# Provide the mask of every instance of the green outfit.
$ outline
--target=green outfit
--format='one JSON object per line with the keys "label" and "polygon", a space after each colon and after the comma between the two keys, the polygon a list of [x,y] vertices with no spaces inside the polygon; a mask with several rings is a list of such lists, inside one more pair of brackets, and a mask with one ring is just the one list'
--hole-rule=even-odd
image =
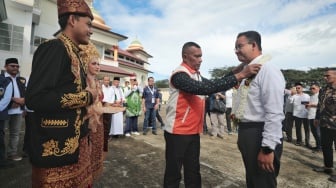
{"label": "green outfit", "polygon": [[141,99],[140,94],[138,90],[134,91],[132,91],[126,98],[127,105],[126,112],[126,116],[131,117],[136,116],[140,116],[141,114]]}

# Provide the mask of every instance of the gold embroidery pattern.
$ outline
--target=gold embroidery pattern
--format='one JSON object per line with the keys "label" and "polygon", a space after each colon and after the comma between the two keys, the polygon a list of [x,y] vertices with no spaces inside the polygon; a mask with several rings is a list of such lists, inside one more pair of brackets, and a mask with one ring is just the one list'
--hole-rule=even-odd
{"label": "gold embroidery pattern", "polygon": [[74,83],[77,84],[77,91],[81,91],[83,90],[81,81],[80,76],[80,66],[81,60],[79,54],[81,50],[78,46],[73,43],[63,32],[58,39],[62,40],[65,46],[69,56],[71,59],[71,65],[72,63],[71,70],[72,72],[75,77]]}
{"label": "gold embroidery pattern", "polygon": [[42,119],[41,126],[44,127],[50,127],[54,128],[59,127],[68,127],[68,120],[63,120],[47,119]]}
{"label": "gold embroidery pattern", "polygon": [[59,142],[52,139],[42,144],[44,149],[42,155],[44,157],[53,155],[56,156],[62,156],[68,154],[72,154],[75,152],[79,145],[80,128],[82,124],[82,121],[80,117],[81,111],[82,110],[78,109],[76,110],[77,114],[77,117],[75,123],[75,137],[68,138],[65,142],[64,144],[64,148],[62,149],[60,149],[59,144]]}
{"label": "gold embroidery pattern", "polygon": [[[80,50],[79,47],[74,44],[64,33],[62,33],[59,38],[64,44],[68,53],[69,57],[70,57],[72,66],[71,65],[71,70],[75,77],[76,78],[75,83],[80,83],[81,83],[80,76],[80,68],[79,66],[80,60],[77,54],[78,54]],[[80,85],[82,84],[78,84]]]}
{"label": "gold embroidery pattern", "polygon": [[[63,32],[59,38],[63,42],[66,49],[71,60],[71,70],[75,78],[74,82],[77,86],[77,92],[80,92],[79,94],[66,94],[62,97],[61,101],[62,107],[69,107],[76,110],[76,119],[74,124],[75,132],[74,136],[67,139],[64,143],[64,149],[59,148],[63,146],[57,141],[52,139],[46,142],[42,145],[44,149],[42,155],[43,157],[55,155],[53,156],[62,156],[68,154],[73,154],[79,146],[80,128],[83,122],[81,116],[81,111],[80,107],[86,106],[90,102],[88,97],[87,92],[81,92],[83,90],[81,81],[80,68],[80,64],[81,60],[79,59],[79,55],[80,50],[77,45],[75,45]],[[46,122],[50,124],[56,123],[55,124],[59,123],[62,124],[62,122]]]}
{"label": "gold embroidery pattern", "polygon": [[77,108],[86,106],[88,103],[88,97],[87,92],[81,92],[77,94],[64,94],[62,98],[61,99],[62,108],[67,108],[65,107],[72,108]]}
{"label": "gold embroidery pattern", "polygon": [[76,90],[78,91],[82,91],[82,89],[81,80],[79,79],[75,79],[74,82],[77,86]]}
{"label": "gold embroidery pattern", "polygon": [[60,150],[58,145],[58,141],[52,140],[48,140],[50,141],[46,142],[43,144],[44,150],[42,154],[42,156],[48,156],[53,155],[58,156],[62,156],[66,154],[73,154],[76,150],[77,149],[79,144],[78,141],[78,137],[76,136],[77,137],[69,138],[65,141],[65,145],[63,149],[61,150]]}
{"label": "gold embroidery pattern", "polygon": [[42,154],[42,156],[46,156],[53,155],[55,153],[59,153],[58,141],[52,140],[48,140],[50,141],[45,142],[43,145],[44,150]]}

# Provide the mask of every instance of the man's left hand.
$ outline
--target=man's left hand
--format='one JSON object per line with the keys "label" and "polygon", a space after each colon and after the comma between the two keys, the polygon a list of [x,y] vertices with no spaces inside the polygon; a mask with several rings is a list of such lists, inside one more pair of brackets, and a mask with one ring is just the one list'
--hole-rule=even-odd
{"label": "man's left hand", "polygon": [[258,155],[258,166],[263,170],[269,172],[274,172],[274,167],[273,163],[274,159],[274,152],[268,153],[270,154],[264,154],[261,150]]}

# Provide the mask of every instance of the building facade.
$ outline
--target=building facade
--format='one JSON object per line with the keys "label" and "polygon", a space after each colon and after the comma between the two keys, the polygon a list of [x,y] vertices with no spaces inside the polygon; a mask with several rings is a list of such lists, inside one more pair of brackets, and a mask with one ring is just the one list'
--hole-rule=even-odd
{"label": "building facade", "polygon": [[[20,66],[21,76],[28,77],[31,71],[31,65],[33,54],[39,44],[49,39],[52,39],[59,29],[57,14],[57,7],[56,0],[0,0],[0,67],[4,66],[5,59],[12,57],[18,58]],[[93,34],[90,39],[96,46],[102,56],[101,63],[101,72],[99,78],[107,75],[111,77],[117,76],[122,78],[122,82],[129,80],[129,76],[135,76],[139,80],[141,85],[145,85],[147,81],[147,76],[149,72],[149,64],[148,59],[153,57],[145,51],[139,41],[135,40],[130,44],[128,48],[124,50],[119,47],[119,43],[127,39],[129,37],[113,32],[111,28],[107,26],[102,18],[93,6],[93,0],[86,0],[91,9],[94,16],[93,27]]]}

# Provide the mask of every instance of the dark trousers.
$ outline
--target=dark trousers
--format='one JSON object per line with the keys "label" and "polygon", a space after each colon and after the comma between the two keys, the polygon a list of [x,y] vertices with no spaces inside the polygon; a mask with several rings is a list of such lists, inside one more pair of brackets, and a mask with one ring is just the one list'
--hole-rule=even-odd
{"label": "dark trousers", "polygon": [[208,131],[207,123],[206,118],[208,113],[209,112],[205,111],[204,116],[203,129],[203,133],[207,133]]}
{"label": "dark trousers", "polygon": [[324,163],[325,167],[332,168],[333,166],[333,142],[336,141],[336,130],[331,129],[324,127],[320,127],[321,135],[321,141],[323,156]]}
{"label": "dark trousers", "polygon": [[5,122],[4,120],[0,120],[0,163],[4,163],[6,159],[6,155],[5,142]]}
{"label": "dark trousers", "polygon": [[126,117],[126,125],[124,133],[138,132],[138,116],[134,116],[130,117]]}
{"label": "dark trousers", "polygon": [[321,149],[321,140],[320,129],[319,124],[316,128],[314,125],[314,119],[309,119],[309,123],[311,131],[314,137],[317,149]]}
{"label": "dark trousers", "polygon": [[105,114],[104,112],[103,116],[103,120],[104,132],[104,144],[103,151],[106,152],[108,151],[108,144],[109,134],[111,127],[111,114]]}
{"label": "dark trousers", "polygon": [[184,182],[186,188],[197,188],[201,187],[200,160],[199,162],[200,152],[200,138],[199,134],[191,135],[181,135],[171,134],[165,131],[164,135],[166,143],[166,150],[165,154],[166,160],[166,165],[164,177],[164,188],[178,188],[181,180],[181,171],[182,165],[184,170]]}
{"label": "dark trousers", "polygon": [[146,132],[147,132],[147,130],[150,124],[152,128],[152,131],[156,131],[156,110],[153,108],[147,108],[145,114],[145,116],[143,126],[143,131]]}
{"label": "dark trousers", "polygon": [[23,147],[23,152],[24,152],[29,155],[32,151],[34,148],[31,143],[32,143],[32,134],[33,136],[32,127],[37,123],[33,121],[35,120],[34,119],[33,112],[27,111],[25,117],[25,131]]}
{"label": "dark trousers", "polygon": [[164,124],[164,123],[160,114],[159,113],[159,109],[157,109],[156,112],[156,118],[160,123],[162,127]]}
{"label": "dark trousers", "polygon": [[225,113],[227,126],[228,132],[232,132],[231,121],[231,116],[230,118],[231,114],[232,108],[226,108],[226,109]]}
{"label": "dark trousers", "polygon": [[294,123],[294,117],[292,112],[287,112],[285,115],[285,130],[287,138],[288,141],[292,141],[292,131]]}
{"label": "dark trousers", "polygon": [[305,144],[308,145],[309,145],[310,135],[310,131],[308,123],[308,119],[306,118],[293,117],[295,118],[295,124],[297,140],[297,143],[302,143],[302,134],[301,127],[302,129],[302,124],[304,125],[305,139]]}
{"label": "dark trousers", "polygon": [[248,188],[272,188],[277,187],[277,182],[276,177],[278,176],[280,168],[280,160],[282,153],[282,143],[277,145],[274,151],[274,160],[273,164],[274,164],[275,171],[270,173],[263,170],[258,166],[257,161],[258,154],[260,151],[262,139],[262,135],[264,123],[260,122],[254,123],[239,123],[238,140],[238,147],[241,153],[244,162],[246,173],[246,184]]}

